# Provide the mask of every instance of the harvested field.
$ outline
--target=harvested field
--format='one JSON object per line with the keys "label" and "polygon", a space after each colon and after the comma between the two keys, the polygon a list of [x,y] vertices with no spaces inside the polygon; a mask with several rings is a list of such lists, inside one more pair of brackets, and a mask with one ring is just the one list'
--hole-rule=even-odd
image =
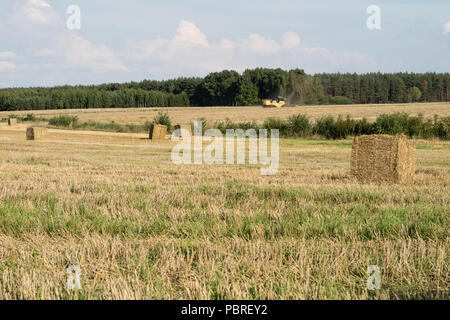
{"label": "harvested field", "polygon": [[365,117],[370,121],[375,120],[378,115],[385,113],[405,112],[415,116],[421,113],[427,118],[431,118],[436,114],[442,117],[450,116],[450,103],[416,103],[414,104],[359,105],[331,106],[310,106],[288,107],[280,109],[276,109],[257,107],[186,107],[123,109],[91,109],[69,110],[20,111],[10,112],[0,112],[0,118],[15,114],[22,116],[32,113],[36,116],[49,117],[62,114],[77,116],[80,122],[85,122],[90,120],[100,122],[109,122],[114,121],[120,124],[142,124],[148,121],[152,121],[159,111],[167,111],[173,123],[184,125],[190,125],[193,121],[203,117],[211,123],[229,118],[234,122],[247,121],[255,121],[260,123],[269,117],[274,117],[287,118],[292,115],[296,114],[303,113],[314,119],[328,115],[336,116],[341,115],[345,116],[348,115],[356,119]]}
{"label": "harvested field", "polygon": [[[416,141],[416,175],[414,184],[358,183],[350,175],[351,140],[304,140],[282,139],[280,143],[280,170],[275,176],[261,176],[259,167],[254,165],[178,166],[170,162],[171,141],[148,141],[147,134],[128,134],[50,129],[45,140],[31,142],[24,139],[25,126],[20,124],[14,129],[0,122],[0,299],[220,299],[377,299],[448,298],[449,269],[450,143],[442,141]],[[77,293],[65,290],[67,265],[80,265],[83,290]],[[368,265],[377,265],[381,268],[382,290],[373,292],[366,289]]]}

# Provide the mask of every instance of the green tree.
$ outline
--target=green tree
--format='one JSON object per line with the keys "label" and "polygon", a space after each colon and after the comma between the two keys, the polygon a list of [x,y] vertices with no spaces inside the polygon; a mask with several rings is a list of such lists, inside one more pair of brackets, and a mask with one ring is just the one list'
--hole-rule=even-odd
{"label": "green tree", "polygon": [[247,106],[249,106],[257,104],[261,101],[258,96],[258,87],[254,84],[252,82],[248,76],[243,76],[240,81],[239,86],[238,92],[236,98],[236,105]]}
{"label": "green tree", "polygon": [[201,105],[208,106],[206,105],[215,106],[220,105],[229,106],[234,105],[238,91],[238,84],[241,76],[235,71],[230,71],[226,70],[221,72],[210,73],[199,86],[196,93],[197,99],[196,99]]}
{"label": "green tree", "polygon": [[422,96],[422,92],[415,86],[410,89],[411,100],[414,102],[418,101],[420,100]]}

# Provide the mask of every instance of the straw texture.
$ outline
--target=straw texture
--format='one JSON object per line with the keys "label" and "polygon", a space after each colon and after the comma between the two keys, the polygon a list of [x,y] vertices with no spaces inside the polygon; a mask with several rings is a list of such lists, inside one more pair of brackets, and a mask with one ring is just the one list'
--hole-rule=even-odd
{"label": "straw texture", "polygon": [[150,128],[149,137],[149,139],[154,140],[162,140],[166,138],[167,130],[167,126],[156,124],[152,124]]}
{"label": "straw texture", "polygon": [[415,145],[413,141],[409,140],[403,135],[392,136],[388,135],[367,135],[355,138],[353,142],[351,161],[351,174],[361,181],[388,181],[405,183],[414,181],[415,167]]}
{"label": "straw texture", "polygon": [[37,140],[42,138],[46,136],[48,132],[48,130],[47,128],[37,127],[30,127],[28,128],[27,129],[26,136],[27,140]]}

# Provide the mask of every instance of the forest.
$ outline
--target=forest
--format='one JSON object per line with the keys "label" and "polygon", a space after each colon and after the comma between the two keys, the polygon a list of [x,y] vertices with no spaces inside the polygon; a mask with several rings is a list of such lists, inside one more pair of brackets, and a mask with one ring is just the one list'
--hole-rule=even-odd
{"label": "forest", "polygon": [[227,70],[211,73],[203,78],[198,77],[182,78],[161,81],[145,80],[140,82],[114,83],[86,86],[81,85],[75,86],[42,87],[28,88],[9,88],[0,90],[0,111],[59,109],[108,108],[170,107],[177,106],[246,106],[259,105],[262,99],[280,96],[286,97],[290,105],[372,104],[385,103],[434,102],[450,101],[450,73],[401,73],[389,74],[379,73],[357,74],[342,73],[309,75],[300,69],[289,70],[258,68],[246,70],[242,74]]}

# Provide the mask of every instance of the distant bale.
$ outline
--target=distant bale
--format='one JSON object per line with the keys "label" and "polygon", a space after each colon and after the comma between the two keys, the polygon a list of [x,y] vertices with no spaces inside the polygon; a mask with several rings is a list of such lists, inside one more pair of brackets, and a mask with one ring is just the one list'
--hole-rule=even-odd
{"label": "distant bale", "polygon": [[37,127],[30,127],[28,128],[27,129],[26,136],[27,140],[37,140],[42,138],[46,136],[48,132],[48,130],[47,128]]}
{"label": "distant bale", "polygon": [[162,140],[166,139],[167,130],[167,126],[157,124],[153,124],[150,126],[149,139],[154,140]]}
{"label": "distant bale", "polygon": [[13,118],[9,118],[8,121],[8,125],[11,126],[15,126],[17,123],[17,119]]}
{"label": "distant bale", "polygon": [[409,140],[403,135],[392,136],[390,135],[366,135],[364,136],[356,137],[353,142],[351,160],[351,174],[360,181],[383,181],[400,182],[404,183],[413,181],[415,173],[415,145],[413,141]]}

